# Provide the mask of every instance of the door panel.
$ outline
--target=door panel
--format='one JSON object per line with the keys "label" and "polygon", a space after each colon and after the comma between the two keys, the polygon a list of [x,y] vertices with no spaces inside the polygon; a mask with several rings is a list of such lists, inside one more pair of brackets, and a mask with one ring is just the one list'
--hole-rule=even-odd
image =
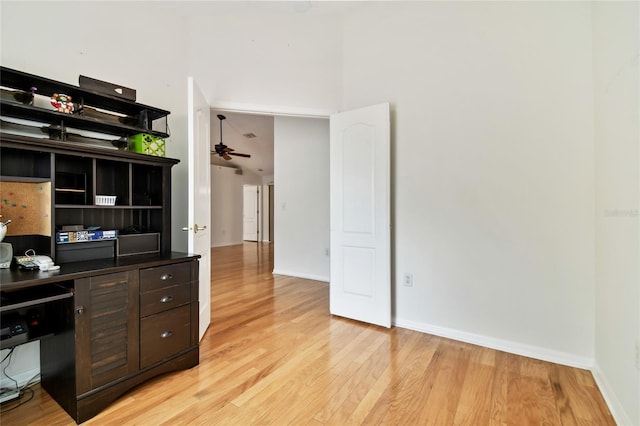
{"label": "door panel", "polygon": [[375,195],[374,189],[375,179],[375,129],[371,126],[358,123],[345,130],[343,135],[342,160],[343,164],[342,201],[344,218],[343,231],[350,233],[372,234],[374,229]]}
{"label": "door panel", "polygon": [[390,231],[390,137],[389,104],[382,104],[332,115],[330,123],[331,131],[330,154],[331,208],[331,261],[330,310],[333,314],[387,327],[391,325]]}
{"label": "door panel", "polygon": [[199,268],[199,339],[203,336],[210,322],[210,288],[211,284],[210,261],[210,249],[211,197],[210,190],[211,186],[210,171],[210,108],[204,96],[193,79],[188,77],[188,111],[189,181],[189,204],[188,213],[189,223],[184,229],[189,232],[188,243],[188,249],[190,253],[200,255]]}
{"label": "door panel", "polygon": [[258,229],[259,215],[258,211],[259,207],[258,200],[259,191],[258,186],[252,185],[244,185],[243,190],[243,240],[250,241],[258,241]]}

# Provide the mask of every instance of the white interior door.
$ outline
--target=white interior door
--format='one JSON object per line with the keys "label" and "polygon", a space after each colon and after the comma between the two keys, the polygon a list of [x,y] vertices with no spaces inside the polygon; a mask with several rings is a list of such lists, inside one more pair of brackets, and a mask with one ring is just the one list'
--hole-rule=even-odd
{"label": "white interior door", "polygon": [[389,104],[385,103],[332,115],[330,119],[330,226],[331,250],[330,313],[386,327],[391,325],[390,233],[390,131]]}
{"label": "white interior door", "polygon": [[259,198],[259,187],[255,185],[244,185],[243,192],[243,240],[250,241],[258,241],[258,234],[259,206],[258,202]]}
{"label": "white interior door", "polygon": [[188,249],[190,253],[200,255],[199,288],[199,338],[201,339],[210,323],[211,312],[210,301],[211,272],[210,267],[210,225],[211,220],[210,179],[210,108],[204,96],[192,77],[188,77],[188,158],[189,164],[188,179],[189,185],[188,226],[182,229],[189,232],[188,243]]}

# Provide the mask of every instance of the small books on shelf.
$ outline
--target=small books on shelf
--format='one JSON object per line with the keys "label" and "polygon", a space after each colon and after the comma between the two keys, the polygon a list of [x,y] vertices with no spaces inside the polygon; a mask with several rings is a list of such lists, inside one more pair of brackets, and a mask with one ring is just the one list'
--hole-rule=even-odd
{"label": "small books on shelf", "polygon": [[118,237],[118,230],[83,230],[81,231],[65,231],[56,233],[56,243],[59,244],[73,243],[93,241],[110,240],[116,240]]}

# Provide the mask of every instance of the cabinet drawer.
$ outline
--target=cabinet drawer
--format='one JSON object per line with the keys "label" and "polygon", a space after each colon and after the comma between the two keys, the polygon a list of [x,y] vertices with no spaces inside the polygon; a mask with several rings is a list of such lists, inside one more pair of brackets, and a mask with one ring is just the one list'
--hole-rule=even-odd
{"label": "cabinet drawer", "polygon": [[168,310],[185,304],[190,302],[190,286],[188,283],[165,287],[140,294],[140,316],[142,317]]}
{"label": "cabinet drawer", "polygon": [[140,322],[140,362],[141,368],[147,367],[189,347],[190,337],[190,304],[161,313],[143,318]]}
{"label": "cabinet drawer", "polygon": [[185,283],[190,281],[191,263],[180,263],[178,264],[169,265],[152,268],[140,269],[140,289],[141,293],[150,291],[164,287]]}

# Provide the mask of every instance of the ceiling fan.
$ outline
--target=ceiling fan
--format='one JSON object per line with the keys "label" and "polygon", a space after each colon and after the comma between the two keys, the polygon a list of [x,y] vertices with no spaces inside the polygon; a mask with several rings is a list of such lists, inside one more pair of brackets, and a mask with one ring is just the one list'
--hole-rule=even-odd
{"label": "ceiling fan", "polygon": [[218,155],[226,160],[231,160],[233,156],[249,158],[252,156],[248,154],[246,154],[233,152],[236,151],[223,143],[222,138],[222,121],[226,119],[225,115],[218,114],[217,116],[220,121],[220,143],[214,146],[215,151],[211,152]]}

